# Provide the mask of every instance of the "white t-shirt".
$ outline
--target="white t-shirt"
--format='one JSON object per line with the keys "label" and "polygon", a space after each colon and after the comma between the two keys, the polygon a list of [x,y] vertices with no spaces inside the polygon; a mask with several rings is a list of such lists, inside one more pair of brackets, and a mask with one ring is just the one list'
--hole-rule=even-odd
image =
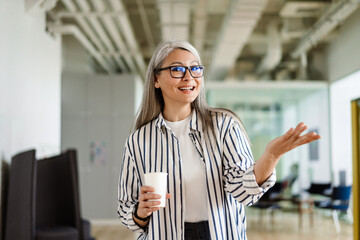
{"label": "white t-shirt", "polygon": [[188,118],[177,122],[170,122],[165,120],[166,124],[171,128],[175,136],[179,140],[180,155],[183,166],[183,182],[185,185],[185,222],[195,222],[208,220],[207,198],[205,166],[191,140],[189,135],[190,131],[189,127],[191,115]]}

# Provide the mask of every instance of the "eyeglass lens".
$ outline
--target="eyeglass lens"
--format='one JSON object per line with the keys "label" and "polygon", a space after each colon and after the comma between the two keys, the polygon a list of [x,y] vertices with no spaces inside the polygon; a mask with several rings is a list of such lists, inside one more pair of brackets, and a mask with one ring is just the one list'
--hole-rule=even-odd
{"label": "eyeglass lens", "polygon": [[171,74],[171,76],[176,78],[180,78],[184,77],[186,73],[186,69],[190,68],[190,73],[192,76],[193,77],[202,77],[203,75],[204,70],[203,66],[191,66],[187,68],[188,67],[180,66],[175,66],[170,68]]}

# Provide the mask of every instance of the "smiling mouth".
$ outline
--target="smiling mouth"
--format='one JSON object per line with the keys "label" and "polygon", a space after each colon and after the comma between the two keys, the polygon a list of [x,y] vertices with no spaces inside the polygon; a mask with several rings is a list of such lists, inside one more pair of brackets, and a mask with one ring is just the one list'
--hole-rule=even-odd
{"label": "smiling mouth", "polygon": [[194,87],[184,87],[182,88],[178,88],[179,90],[184,91],[192,91],[196,88]]}

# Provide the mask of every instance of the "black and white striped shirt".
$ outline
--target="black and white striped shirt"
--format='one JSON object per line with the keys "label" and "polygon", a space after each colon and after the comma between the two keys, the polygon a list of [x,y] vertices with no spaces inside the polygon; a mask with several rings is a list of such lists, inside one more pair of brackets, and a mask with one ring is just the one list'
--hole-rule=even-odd
{"label": "black and white striped shirt", "polygon": [[[170,240],[184,240],[184,192],[183,175],[187,173],[183,171],[178,140],[166,124],[162,114],[157,118],[142,127],[130,135],[126,142],[124,151],[122,168],[120,174],[118,197],[118,213],[122,223],[132,230],[140,233],[139,239]],[[248,141],[238,122],[225,112],[214,112],[213,116],[215,127],[215,139],[204,133],[201,122],[196,111],[193,111],[189,127],[192,141],[205,165],[208,206],[209,226],[212,239],[246,239],[246,222],[244,206],[253,204],[273,185],[276,179],[275,171],[261,187],[256,182],[253,170],[254,161]],[[172,197],[166,201],[166,207],[152,214],[147,228],[143,229],[136,225],[133,219],[133,209],[138,200],[140,189],[144,182],[144,172],[168,172],[168,191]]]}

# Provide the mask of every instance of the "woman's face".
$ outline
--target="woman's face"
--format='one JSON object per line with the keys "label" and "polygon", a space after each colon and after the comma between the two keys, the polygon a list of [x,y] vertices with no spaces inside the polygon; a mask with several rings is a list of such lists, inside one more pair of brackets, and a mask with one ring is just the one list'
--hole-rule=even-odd
{"label": "woman's face", "polygon": [[[170,73],[170,69],[166,69],[156,74],[155,87],[161,89],[165,104],[166,107],[173,106],[179,106],[179,104],[189,104],[195,100],[199,93],[201,88],[203,77],[197,78],[192,77],[188,69],[186,69],[185,74],[183,78],[176,78],[172,77]],[[183,66],[187,67],[190,66],[199,65],[199,63],[194,55],[188,51],[181,49],[176,49],[170,53],[165,60],[161,68],[172,66]]]}

